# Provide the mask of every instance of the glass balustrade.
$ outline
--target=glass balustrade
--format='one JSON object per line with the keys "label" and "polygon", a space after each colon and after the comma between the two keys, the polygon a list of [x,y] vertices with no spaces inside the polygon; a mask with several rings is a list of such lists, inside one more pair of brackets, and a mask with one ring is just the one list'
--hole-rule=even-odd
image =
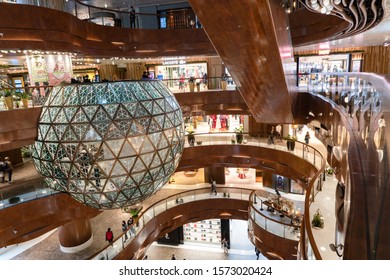
{"label": "glass balustrade", "polygon": [[210,194],[210,188],[205,188],[183,192],[171,196],[158,202],[151,206],[143,212],[140,215],[133,227],[135,229],[128,229],[126,233],[129,234],[134,231],[135,234],[132,233],[129,239],[125,240],[124,233],[115,240],[112,245],[109,245],[93,257],[91,259],[97,260],[102,259],[112,259],[126,247],[134,238],[147,224],[149,222],[160,214],[171,208],[190,202],[212,199],[234,199],[248,201],[252,190],[248,189],[230,187],[228,188],[218,187],[217,190],[218,194],[214,195]]}

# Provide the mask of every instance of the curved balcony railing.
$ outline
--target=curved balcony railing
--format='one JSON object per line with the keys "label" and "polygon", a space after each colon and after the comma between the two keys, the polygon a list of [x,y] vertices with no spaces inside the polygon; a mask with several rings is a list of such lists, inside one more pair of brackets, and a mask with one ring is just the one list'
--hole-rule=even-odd
{"label": "curved balcony railing", "polygon": [[[193,85],[190,85],[189,79],[191,78],[187,77],[183,80],[177,79],[161,79],[163,80],[156,79],[156,81],[162,81],[169,89],[173,93],[181,93],[185,92],[190,93],[203,92],[211,90],[227,90],[231,91],[236,90],[236,86],[231,77],[224,78],[220,77],[209,77],[205,79],[201,78],[195,78]],[[15,88],[4,84],[4,86],[0,88],[0,98],[4,96],[4,92],[8,90],[13,92],[13,109],[26,109],[23,105],[21,96],[23,92],[28,94],[28,108],[42,106],[50,94],[54,87],[52,86],[28,86]],[[5,102],[0,102],[0,110],[6,110]],[[119,83],[129,81],[127,80],[120,81],[112,81],[112,83]],[[227,83],[222,83],[223,80]],[[106,80],[101,82],[107,82]],[[94,82],[93,84],[98,84]]]}
{"label": "curved balcony railing", "polygon": [[[315,211],[316,210],[309,208],[321,188],[322,182],[321,175],[325,168],[326,162],[321,153],[313,147],[312,149],[314,150],[312,163],[316,166],[318,170],[314,176],[308,180],[308,187],[306,190],[304,209],[298,209],[303,215],[303,219],[300,219],[301,225],[295,225],[296,220],[294,219],[283,217],[276,218],[278,217],[264,211],[264,203],[267,199],[262,192],[256,191],[251,194],[249,212],[251,219],[261,228],[271,233],[281,237],[293,240],[300,241],[299,256],[305,259],[321,259],[317,244],[316,244],[311,227],[310,218]],[[299,230],[302,226],[304,230]],[[304,236],[300,236],[302,232]],[[317,160],[314,159],[318,156]],[[316,162],[321,164],[316,164]]]}
{"label": "curved balcony railing", "polygon": [[8,188],[2,188],[0,192],[0,210],[9,207],[13,206],[17,204],[32,200],[39,199],[43,197],[53,195],[59,192],[52,189],[47,186],[43,179],[39,178],[39,179],[22,183],[20,183],[16,186],[12,185]]}
{"label": "curved balcony railing", "polygon": [[[84,3],[78,0],[57,1],[45,0],[21,0],[13,4],[23,4],[49,8],[69,13],[81,20],[86,21],[100,25],[121,27],[126,28],[151,29],[186,29],[201,28],[201,24],[197,19],[190,6],[184,8],[161,11],[161,13],[149,13],[135,12],[133,20],[129,19],[131,18],[130,8],[131,4],[127,7],[118,8],[112,7],[98,7]],[[1,0],[0,3],[10,3]]]}
{"label": "curved balcony railing", "polygon": [[[270,194],[264,191],[253,191],[250,196],[249,217],[260,227],[266,231],[277,236],[288,239],[298,241],[300,240],[300,229],[302,224],[300,221],[298,225],[298,219],[291,218],[286,216],[282,215],[276,210],[272,212],[268,211],[264,211],[266,207],[264,202],[267,201],[268,197]],[[303,214],[303,209],[297,208],[296,210]]]}
{"label": "curved balcony railing", "polygon": [[108,245],[100,252],[91,257],[92,260],[103,260],[101,259],[111,260],[129,245],[134,238],[146,225],[150,221],[165,211],[174,207],[187,203],[204,200],[213,199],[231,199],[248,201],[252,190],[248,189],[231,187],[217,187],[217,195],[211,194],[210,192],[210,188],[203,188],[195,190],[185,191],[168,197],[152,205],[142,212],[133,227],[130,227],[126,232],[130,237],[129,239],[125,239],[125,232],[115,239],[112,245]]}
{"label": "curved balcony railing", "polygon": [[322,156],[321,152],[311,146],[299,141],[294,141],[294,146],[293,150],[289,149],[286,139],[281,136],[274,136],[272,143],[270,139],[270,135],[264,134],[260,134],[253,136],[248,133],[242,133],[242,142],[239,144],[236,137],[237,133],[233,131],[227,131],[223,132],[199,133],[194,133],[195,141],[192,145],[187,140],[185,143],[185,147],[196,147],[210,145],[247,145],[279,150],[288,152],[307,161],[313,165],[318,169],[322,168],[325,164],[324,158]]}

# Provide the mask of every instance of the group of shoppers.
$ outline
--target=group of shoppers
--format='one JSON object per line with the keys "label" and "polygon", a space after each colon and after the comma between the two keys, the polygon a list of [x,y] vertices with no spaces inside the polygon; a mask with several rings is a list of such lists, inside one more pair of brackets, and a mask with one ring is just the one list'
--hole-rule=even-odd
{"label": "group of shoppers", "polygon": [[[123,221],[122,222],[121,228],[124,233],[125,241],[127,241],[128,237],[127,233],[128,234],[131,236],[136,234],[136,232],[134,226],[134,218],[130,216],[130,217],[127,222]],[[110,245],[112,244],[114,239],[114,235],[110,227],[108,229],[106,232],[106,240]],[[130,231],[127,230],[130,229]]]}

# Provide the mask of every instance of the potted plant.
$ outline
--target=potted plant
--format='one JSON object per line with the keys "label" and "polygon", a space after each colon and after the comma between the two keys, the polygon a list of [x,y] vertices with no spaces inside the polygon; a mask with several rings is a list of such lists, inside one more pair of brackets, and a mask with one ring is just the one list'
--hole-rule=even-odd
{"label": "potted plant", "polygon": [[239,144],[241,144],[243,140],[243,132],[244,130],[243,125],[240,125],[240,126],[234,129],[234,130],[236,134],[236,142]]}
{"label": "potted plant", "polygon": [[28,108],[28,100],[30,95],[26,92],[23,90],[20,94],[21,100],[24,108]]}
{"label": "potted plant", "polygon": [[187,137],[188,143],[190,146],[194,146],[195,142],[195,134],[194,136],[195,131],[191,128],[193,127],[191,125],[187,130]]}
{"label": "potted plant", "polygon": [[8,109],[13,109],[13,90],[9,89],[5,89],[3,94],[5,103]]}
{"label": "potted plant", "polygon": [[198,92],[200,92],[200,87],[201,83],[200,82],[196,82],[197,93]]}
{"label": "potted plant", "polygon": [[295,141],[297,141],[297,138],[288,134],[286,137],[283,138],[287,141],[287,150],[290,151],[294,151],[295,147]]}
{"label": "potted plant", "polygon": [[329,165],[328,167],[326,167],[325,171],[327,176],[333,176],[334,172],[333,167],[332,169]]}
{"label": "potted plant", "polygon": [[190,87],[190,92],[194,92],[195,86],[195,81],[196,81],[195,77],[190,77],[188,81],[189,89]]}
{"label": "potted plant", "polygon": [[317,210],[313,216],[312,223],[312,227],[319,229],[325,228],[324,227],[324,220],[322,215],[319,208],[318,210],[317,208]]}

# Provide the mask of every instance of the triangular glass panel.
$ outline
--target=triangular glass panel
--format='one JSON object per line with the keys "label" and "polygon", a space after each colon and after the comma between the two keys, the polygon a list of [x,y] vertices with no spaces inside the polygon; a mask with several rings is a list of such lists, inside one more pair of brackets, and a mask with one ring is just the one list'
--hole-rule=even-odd
{"label": "triangular glass panel", "polygon": [[46,135],[46,139],[45,137],[44,141],[53,141],[58,142],[58,138],[56,133],[55,132],[54,128],[51,126],[48,131]]}
{"label": "triangular glass panel", "polygon": [[122,138],[123,139],[113,140],[109,140],[105,141],[105,144],[109,146],[115,156],[119,155],[120,150],[121,150],[125,140]]}
{"label": "triangular glass panel", "polygon": [[44,123],[49,123],[51,122],[50,118],[49,109],[45,107],[43,107],[42,110],[40,117],[39,123],[41,124]]}
{"label": "triangular glass panel", "polygon": [[146,167],[147,169],[150,164],[151,164],[153,157],[154,154],[152,153],[146,153],[148,154],[144,154],[140,155],[141,158],[143,162]]}
{"label": "triangular glass panel", "polygon": [[153,114],[156,115],[163,114],[164,112],[161,108],[156,101],[153,101]]}
{"label": "triangular glass panel", "polygon": [[62,138],[65,132],[68,127],[68,125],[58,124],[54,125],[53,124],[53,128],[57,136],[56,137],[59,141]]}
{"label": "triangular glass panel", "polygon": [[131,127],[128,133],[129,136],[144,135],[146,133],[143,126],[139,124],[136,120],[133,120]]}
{"label": "triangular glass panel", "polygon": [[85,139],[84,137],[88,127],[88,124],[83,124],[79,123],[81,124],[72,124],[72,127],[74,131],[77,136],[77,140],[81,140]]}
{"label": "triangular glass panel", "polygon": [[129,120],[122,120],[118,121],[114,121],[114,123],[119,130],[122,136],[125,137],[126,137],[129,129],[130,129],[131,125],[131,121]]}
{"label": "triangular glass panel", "polygon": [[[113,177],[111,178],[111,182],[115,185],[117,189],[122,189],[124,183],[127,177],[128,176],[121,176],[117,177]],[[117,164],[119,164],[118,162]]]}
{"label": "triangular glass panel", "polygon": [[89,122],[89,120],[86,115],[86,114],[82,108],[80,106],[80,109],[79,107],[74,115],[74,119],[73,117],[72,123],[85,123]]}
{"label": "triangular glass panel", "polygon": [[146,135],[144,138],[144,140],[140,154],[141,153],[146,153],[154,151],[155,149],[151,142],[150,141]]}
{"label": "triangular glass panel", "polygon": [[125,134],[124,136],[121,132],[122,131],[118,129],[114,123],[110,123],[107,133],[105,138],[108,139],[113,139],[124,138]]}
{"label": "triangular glass panel", "polygon": [[146,166],[145,166],[140,158],[136,158],[138,159],[136,160],[132,170],[130,171],[133,172],[138,172],[146,170]]}
{"label": "triangular glass panel", "polygon": [[110,117],[110,119],[114,119],[114,117],[118,108],[118,104],[106,104],[104,107],[106,111]]}
{"label": "triangular glass panel", "polygon": [[98,106],[97,105],[94,105],[90,106],[83,106],[82,108],[89,121],[92,121],[94,118],[94,116],[98,108]]}
{"label": "triangular glass panel", "polygon": [[62,106],[63,104],[64,99],[63,96],[63,90],[57,88],[57,89],[52,91],[50,95],[50,106]]}
{"label": "triangular glass panel", "polygon": [[139,103],[127,103],[126,102],[125,107],[130,115],[130,117],[131,119],[135,117]]}
{"label": "triangular glass panel", "polygon": [[77,109],[77,107],[64,107],[63,110],[66,116],[66,120],[69,122],[71,122],[74,116]]}
{"label": "triangular glass panel", "polygon": [[150,163],[150,168],[154,168],[162,165],[162,163],[160,158],[156,153],[153,159],[151,165]]}
{"label": "triangular glass panel", "polygon": [[169,105],[170,108],[172,108],[172,111],[175,111],[179,109],[180,107],[178,103],[177,104],[175,97],[173,96],[169,96],[171,97],[167,97],[166,100]]}
{"label": "triangular glass panel", "polygon": [[147,135],[152,145],[153,145],[156,149],[161,138],[161,132],[156,132],[158,133],[152,133]]}
{"label": "triangular glass panel", "polygon": [[114,165],[114,166],[112,170],[111,176],[115,176],[126,175],[127,173],[127,172],[123,167],[120,162],[116,162]]}
{"label": "triangular glass panel", "polygon": [[114,155],[109,147],[106,143],[103,143],[101,152],[103,155],[103,159],[105,160],[109,159],[113,159],[116,158],[115,153]]}
{"label": "triangular glass panel", "polygon": [[53,124],[55,121],[55,119],[57,115],[59,110],[61,109],[57,107],[49,107],[47,111],[49,113],[50,117],[50,120]]}
{"label": "triangular glass panel", "polygon": [[122,101],[123,103],[130,102],[137,102],[136,94],[140,89],[140,88],[138,83],[127,83],[126,86],[126,90],[122,95]]}
{"label": "triangular glass panel", "polygon": [[136,153],[136,152],[132,146],[126,141],[125,142],[121,151],[120,150],[120,154],[117,156],[120,158],[129,157],[137,154]]}
{"label": "triangular glass panel", "polygon": [[99,139],[105,139],[105,135],[107,132],[109,125],[109,123],[107,122],[93,122],[92,124],[95,129],[95,130],[99,136],[100,137],[102,137]]}
{"label": "triangular glass panel", "polygon": [[120,192],[117,197],[116,202],[119,203],[123,203],[127,202],[128,199],[127,198],[123,193],[124,192]]}
{"label": "triangular glass panel", "polygon": [[136,114],[132,113],[135,118],[139,118],[147,116],[150,116],[149,112],[140,104],[139,104],[136,109],[135,113]]}
{"label": "triangular glass panel", "polygon": [[144,174],[144,172],[140,172],[142,173],[132,173],[130,174],[133,180],[137,186],[139,185],[143,178]]}
{"label": "triangular glass panel", "polygon": [[88,85],[80,85],[78,86],[79,92],[80,101],[80,105],[86,105],[97,104],[97,95],[94,91],[90,84]]}
{"label": "triangular glass panel", "polygon": [[[126,180],[124,184],[124,188],[126,188],[127,192],[126,190],[126,194],[129,198],[131,195],[129,197],[129,194],[133,193],[137,185],[136,182],[134,182],[132,178],[129,176]],[[131,191],[132,189],[133,191]]]}
{"label": "triangular glass panel", "polygon": [[146,100],[150,99],[150,98],[146,91],[142,88],[144,84],[144,82],[140,82],[138,83],[141,87],[135,94],[137,99],[140,101]]}
{"label": "triangular glass panel", "polygon": [[161,149],[166,147],[169,146],[168,141],[164,133],[162,133],[161,139],[159,143],[158,144],[158,149]]}
{"label": "triangular glass panel", "polygon": [[95,122],[110,122],[110,117],[104,109],[103,106],[99,106],[95,115],[92,121]]}
{"label": "triangular glass panel", "polygon": [[38,139],[40,139],[45,140],[46,136],[47,133],[50,127],[50,125],[43,124],[39,124],[38,129],[39,133],[38,134]]}
{"label": "triangular glass panel", "polygon": [[131,144],[134,149],[137,155],[138,154],[139,154],[142,147],[142,145],[144,141],[145,136],[139,136],[137,137],[129,137],[128,140],[130,144]]}
{"label": "triangular glass panel", "polygon": [[77,86],[69,87],[70,86],[66,87],[65,94],[66,101],[65,101],[67,105],[78,105],[80,104],[79,95],[77,91]]}
{"label": "triangular glass panel", "polygon": [[133,167],[134,163],[136,159],[136,157],[130,157],[126,158],[120,159],[120,161],[122,165],[126,170],[126,174],[129,174]]}
{"label": "triangular glass panel", "polygon": [[159,116],[154,116],[153,118],[156,123],[158,123],[159,127],[161,127],[161,130],[165,129],[164,128],[165,119],[165,115],[157,115]]}
{"label": "triangular glass panel", "polygon": [[169,151],[169,149],[167,148],[164,149],[160,150],[159,149],[158,153],[162,161],[165,162],[165,160]]}
{"label": "triangular glass panel", "polygon": [[152,119],[148,117],[146,118],[141,118],[137,119],[137,122],[143,127],[143,131],[145,131],[145,133],[148,133],[149,125],[151,120]]}
{"label": "triangular glass panel", "polygon": [[148,111],[149,115],[153,115],[153,101],[151,100],[146,100],[148,101],[143,101],[142,104],[143,107]]}
{"label": "triangular glass panel", "polygon": [[133,117],[129,114],[129,113],[127,109],[121,104],[120,104],[116,114],[114,118],[116,120],[127,120],[131,118]]}
{"label": "triangular glass panel", "polygon": [[68,128],[64,134],[62,138],[62,141],[71,142],[78,141],[78,137],[77,136],[74,132],[71,127],[68,127]]}
{"label": "triangular glass panel", "polygon": [[101,135],[97,132],[93,126],[90,126],[86,128],[86,133],[84,135],[84,139],[82,140],[89,141],[101,141],[102,139]]}
{"label": "triangular glass panel", "polygon": [[64,112],[63,108],[60,108],[58,112],[54,121],[54,123],[68,123],[68,121]]}
{"label": "triangular glass panel", "polygon": [[159,99],[155,100],[155,101],[162,110],[164,112],[166,112],[165,101],[165,99]]}
{"label": "triangular glass panel", "polygon": [[162,130],[160,126],[158,124],[154,119],[152,119],[149,125],[148,133],[150,134],[151,133],[155,132],[160,131]]}

